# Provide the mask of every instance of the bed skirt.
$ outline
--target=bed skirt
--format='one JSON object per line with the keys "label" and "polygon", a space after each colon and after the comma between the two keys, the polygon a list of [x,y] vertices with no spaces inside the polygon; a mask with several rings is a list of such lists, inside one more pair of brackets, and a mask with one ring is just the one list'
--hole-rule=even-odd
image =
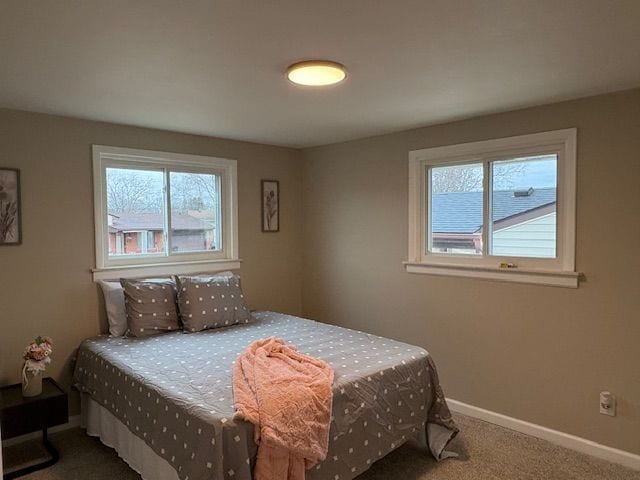
{"label": "bed skirt", "polygon": [[177,473],[173,467],[165,460],[159,456],[141,439],[135,435],[116,417],[85,393],[81,393],[81,426],[85,429],[87,434],[99,438],[103,444],[114,449],[125,462],[145,480],[179,480]]}

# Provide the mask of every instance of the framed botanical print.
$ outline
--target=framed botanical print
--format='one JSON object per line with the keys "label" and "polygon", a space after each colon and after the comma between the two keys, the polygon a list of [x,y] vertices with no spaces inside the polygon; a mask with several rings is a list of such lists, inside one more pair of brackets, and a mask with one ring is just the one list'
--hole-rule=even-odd
{"label": "framed botanical print", "polygon": [[20,183],[20,173],[18,169],[0,168],[0,246],[21,244],[22,239],[21,224]]}
{"label": "framed botanical print", "polygon": [[262,212],[262,232],[279,232],[279,182],[276,180],[261,180]]}

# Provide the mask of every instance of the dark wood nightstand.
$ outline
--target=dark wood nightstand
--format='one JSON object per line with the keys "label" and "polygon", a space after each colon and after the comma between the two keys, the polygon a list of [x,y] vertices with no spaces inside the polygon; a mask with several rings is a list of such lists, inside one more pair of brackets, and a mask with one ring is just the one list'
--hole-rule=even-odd
{"label": "dark wood nightstand", "polygon": [[52,378],[44,378],[42,393],[34,397],[22,397],[21,383],[0,388],[0,416],[2,439],[4,440],[40,430],[42,431],[42,440],[44,446],[51,456],[48,460],[22,469],[10,471],[3,476],[4,480],[12,479],[52,465],[60,458],[58,452],[48,440],[47,429],[54,426],[68,423],[68,398],[66,393]]}

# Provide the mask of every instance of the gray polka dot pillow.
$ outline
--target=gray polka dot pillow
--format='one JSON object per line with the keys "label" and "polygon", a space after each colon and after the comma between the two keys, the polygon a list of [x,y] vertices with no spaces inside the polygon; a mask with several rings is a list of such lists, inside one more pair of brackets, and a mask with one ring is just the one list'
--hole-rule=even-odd
{"label": "gray polka dot pillow", "polygon": [[128,335],[139,337],[149,336],[180,329],[176,301],[176,291],[175,282],[170,279],[154,279],[150,280],[122,279],[120,280],[124,293],[124,299],[128,330]]}
{"label": "gray polka dot pillow", "polygon": [[215,328],[242,323],[248,323],[253,319],[246,305],[238,276],[233,275],[227,276],[215,275],[213,276],[178,276],[177,279],[179,312],[185,332],[195,332],[207,329]]}

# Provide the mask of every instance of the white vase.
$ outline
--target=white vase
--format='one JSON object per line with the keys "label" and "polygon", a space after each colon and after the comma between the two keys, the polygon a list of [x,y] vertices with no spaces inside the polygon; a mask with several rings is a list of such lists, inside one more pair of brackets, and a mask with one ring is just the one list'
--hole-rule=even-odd
{"label": "white vase", "polygon": [[24,397],[33,397],[42,394],[42,371],[32,372],[24,369],[22,379],[22,393]]}

